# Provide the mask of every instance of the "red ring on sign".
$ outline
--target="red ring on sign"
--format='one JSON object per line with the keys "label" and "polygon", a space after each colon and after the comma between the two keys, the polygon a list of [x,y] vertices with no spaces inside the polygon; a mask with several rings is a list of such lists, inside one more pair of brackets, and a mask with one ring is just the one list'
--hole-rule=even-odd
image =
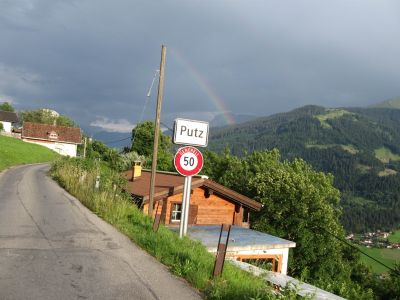
{"label": "red ring on sign", "polygon": [[[203,156],[201,152],[197,149],[193,147],[189,146],[179,148],[174,158],[174,163],[175,167],[178,172],[179,173],[184,176],[191,176],[195,175],[199,173],[203,166]],[[197,164],[194,169],[190,170],[187,170],[181,165],[180,160],[182,156],[187,153],[191,153],[195,155],[197,159]]]}

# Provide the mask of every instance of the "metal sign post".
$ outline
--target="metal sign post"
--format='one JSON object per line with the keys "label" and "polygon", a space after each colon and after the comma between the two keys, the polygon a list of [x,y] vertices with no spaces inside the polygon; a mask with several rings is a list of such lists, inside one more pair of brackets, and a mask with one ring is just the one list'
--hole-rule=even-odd
{"label": "metal sign post", "polygon": [[203,157],[200,151],[193,147],[188,146],[178,149],[174,159],[175,168],[181,175],[185,176],[181,210],[181,216],[180,229],[179,234],[181,238],[187,234],[187,230],[189,218],[191,188],[192,176],[197,174],[201,169],[203,165]]}
{"label": "metal sign post", "polygon": [[[199,173],[203,166],[203,157],[201,152],[197,149],[190,146],[179,148],[176,154],[174,160],[175,167],[178,172],[185,177],[181,211],[180,234],[180,239],[187,234],[187,230],[189,218],[190,206],[190,200],[192,176]],[[184,119],[175,119],[173,142],[175,144],[192,145],[202,147],[206,147],[208,143],[208,137],[209,125],[207,122]]]}
{"label": "metal sign post", "polygon": [[184,182],[184,188],[182,200],[182,209],[181,213],[180,232],[179,236],[181,238],[187,234],[188,217],[189,215],[190,200],[191,186],[192,176],[186,176]]}

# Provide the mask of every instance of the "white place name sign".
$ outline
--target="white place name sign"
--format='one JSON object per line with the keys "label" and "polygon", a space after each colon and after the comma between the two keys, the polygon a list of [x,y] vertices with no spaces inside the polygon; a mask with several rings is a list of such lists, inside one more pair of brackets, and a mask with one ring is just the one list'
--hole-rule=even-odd
{"label": "white place name sign", "polygon": [[208,138],[209,126],[208,122],[184,119],[175,119],[174,133],[173,140],[174,144],[192,145],[193,146],[206,147],[208,143]]}

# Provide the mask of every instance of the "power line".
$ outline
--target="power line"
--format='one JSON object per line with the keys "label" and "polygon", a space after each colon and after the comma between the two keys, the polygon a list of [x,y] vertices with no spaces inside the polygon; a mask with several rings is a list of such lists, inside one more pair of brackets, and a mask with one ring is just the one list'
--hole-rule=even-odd
{"label": "power line", "polygon": [[400,276],[400,272],[393,268],[380,261],[366,253],[354,245],[338,237],[337,236],[326,229],[318,226],[315,226],[315,227],[324,231],[338,240],[343,243],[359,252],[378,263],[379,264],[390,270],[395,274],[398,276]]}
{"label": "power line", "polygon": [[[147,105],[151,94],[152,88],[156,79],[160,72],[161,71],[157,69],[154,75],[150,86],[147,94],[147,98],[145,98],[144,104],[139,118],[139,122],[136,124],[140,124],[142,122]],[[108,144],[116,143],[130,139],[131,139],[133,143],[134,139],[134,136],[129,136],[129,137],[117,140],[107,141],[103,141],[103,143]],[[169,130],[170,128],[164,124]]]}
{"label": "power line", "polygon": [[169,130],[173,132],[174,130],[164,123],[162,122],[160,122],[161,124],[162,125],[168,129]]}
{"label": "power line", "polygon": [[103,143],[108,144],[114,143],[126,140],[131,139],[131,136],[129,136],[129,137],[117,140],[109,141],[103,141]]}

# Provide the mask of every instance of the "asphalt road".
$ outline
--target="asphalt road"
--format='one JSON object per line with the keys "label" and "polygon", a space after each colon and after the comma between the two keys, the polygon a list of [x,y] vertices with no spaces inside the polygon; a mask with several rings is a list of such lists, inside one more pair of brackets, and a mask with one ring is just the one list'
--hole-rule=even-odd
{"label": "asphalt road", "polygon": [[46,175],[48,165],[33,165],[12,168],[0,174],[0,299],[53,299],[57,300],[68,299],[200,299],[200,295],[185,282],[169,273],[165,267],[135,245],[127,238],[81,205],[81,203],[62,189]]}

